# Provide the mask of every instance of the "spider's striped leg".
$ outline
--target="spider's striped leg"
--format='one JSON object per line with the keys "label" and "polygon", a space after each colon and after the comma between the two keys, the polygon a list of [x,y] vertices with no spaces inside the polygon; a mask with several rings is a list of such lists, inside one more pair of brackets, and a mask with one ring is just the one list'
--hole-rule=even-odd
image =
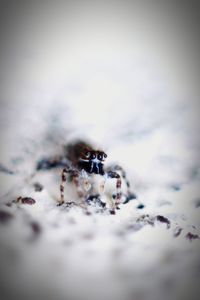
{"label": "spider's striped leg", "polygon": [[[108,173],[106,174],[108,178],[115,178],[116,180],[116,194],[113,198],[113,195],[111,199],[111,197],[109,197],[109,202],[111,210],[110,211],[113,215],[115,212],[115,208],[118,209],[119,209],[119,205],[121,202],[121,177],[118,173],[113,171],[108,171],[110,172],[106,172]],[[112,200],[116,199],[115,200],[115,201]]]}
{"label": "spider's striped leg", "polygon": [[[61,205],[65,202],[64,195],[64,187],[67,180],[67,174],[71,175],[71,180],[74,184],[76,188],[77,193],[79,198],[81,199],[79,204],[82,208],[86,209],[85,200],[86,195],[88,191],[91,187],[91,185],[87,176],[85,176],[84,172],[81,172],[77,169],[71,169],[73,168],[65,169],[67,168],[63,169],[61,177],[60,192],[60,200],[59,205]],[[73,202],[66,202],[69,204],[75,203]]]}
{"label": "spider's striped leg", "polygon": [[126,172],[125,171],[121,166],[117,165],[116,165],[112,167],[112,170],[115,171],[119,171],[126,185],[127,189],[125,196],[126,198],[124,202],[123,203],[125,204],[129,202],[129,201],[137,198],[137,195],[133,192],[131,190],[130,183],[128,179],[127,178]]}
{"label": "spider's striped leg", "polygon": [[60,190],[60,198],[59,205],[62,205],[64,202],[64,185],[67,179],[67,173],[69,172],[65,167],[62,171],[61,179]]}
{"label": "spider's striped leg", "polygon": [[116,208],[119,209],[118,205],[121,203],[121,194],[122,196],[121,189],[121,183],[122,185],[120,174],[118,178],[117,176],[116,189],[117,189],[116,200]]}
{"label": "spider's striped leg", "polygon": [[74,174],[73,173],[72,179],[75,186],[77,190],[77,193],[79,198],[83,198],[84,197],[84,193],[82,187],[80,183],[79,173],[78,172]]}
{"label": "spider's striped leg", "polygon": [[110,194],[108,197],[108,201],[110,212],[110,214],[115,214],[115,207],[116,209],[115,204],[113,200],[113,198]]}
{"label": "spider's striped leg", "polygon": [[131,189],[129,180],[127,178],[125,170],[120,166],[118,165],[112,167],[112,170],[117,171],[119,171],[122,177],[125,182],[127,187],[127,191],[125,195],[126,198],[124,202],[123,203],[123,204],[127,204],[128,202],[132,200],[137,199],[137,208],[139,209],[143,209],[144,208],[144,204],[140,202],[139,198],[138,200],[137,197],[137,196],[134,192],[133,193]]}
{"label": "spider's striped leg", "polygon": [[71,174],[74,179],[74,175],[75,177],[77,173],[78,175],[78,171],[77,171],[73,169],[67,168],[69,169],[64,168],[62,171],[61,177],[60,192],[60,198],[59,205],[61,205],[65,202],[64,195],[64,187],[67,180],[67,174]]}
{"label": "spider's striped leg", "polygon": [[77,193],[80,200],[80,201],[79,205],[84,209],[85,209],[87,213],[87,204],[86,206],[87,201],[87,197],[88,193],[92,186],[91,179],[88,175],[86,171],[82,170],[80,171],[76,170],[78,171],[76,172],[72,175],[72,179],[76,187]]}

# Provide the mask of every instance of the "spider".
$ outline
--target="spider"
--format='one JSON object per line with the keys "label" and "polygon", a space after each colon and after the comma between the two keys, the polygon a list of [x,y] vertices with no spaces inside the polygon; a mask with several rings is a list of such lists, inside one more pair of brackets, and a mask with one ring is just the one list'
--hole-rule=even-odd
{"label": "spider", "polygon": [[[64,156],[59,156],[39,161],[37,166],[37,170],[48,169],[58,167],[63,167],[61,174],[60,193],[60,198],[58,204],[59,205],[72,202],[65,202],[65,184],[68,178],[75,185],[78,196],[82,201],[84,203],[90,204],[95,201],[103,207],[105,207],[108,203],[109,209],[111,214],[115,214],[116,208],[117,210],[122,202],[124,204],[137,197],[135,194],[130,191],[130,184],[126,177],[126,173],[122,167],[115,165],[105,168],[104,167],[104,163],[108,155],[103,151],[94,149],[90,144],[80,140],[78,140],[65,147],[65,152]],[[114,188],[112,183],[110,188],[106,187],[105,186],[108,180],[114,181]],[[123,195],[121,188],[123,180],[126,187],[126,191]],[[102,196],[105,196],[106,202],[102,202]],[[126,198],[123,202],[122,199]]]}

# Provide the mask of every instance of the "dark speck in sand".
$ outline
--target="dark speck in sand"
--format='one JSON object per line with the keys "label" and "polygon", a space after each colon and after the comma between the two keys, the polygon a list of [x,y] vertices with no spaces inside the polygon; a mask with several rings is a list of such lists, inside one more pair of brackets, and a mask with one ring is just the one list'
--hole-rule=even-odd
{"label": "dark speck in sand", "polygon": [[35,235],[39,235],[41,232],[41,227],[39,223],[35,221],[32,221],[30,224],[31,227],[33,232]]}
{"label": "dark speck in sand", "polygon": [[180,227],[176,227],[174,231],[174,232],[173,236],[176,237],[177,237],[181,234],[182,230],[182,228]]}
{"label": "dark speck in sand", "polygon": [[143,209],[145,206],[142,204],[140,204],[136,207],[139,209]]}
{"label": "dark speck in sand", "polygon": [[13,171],[4,166],[0,163],[0,172],[11,175],[15,174]]}
{"label": "dark speck in sand", "polygon": [[161,222],[162,223],[166,223],[167,224],[167,228],[170,228],[170,223],[169,219],[168,219],[165,217],[161,215],[157,215],[156,217],[157,221]]}
{"label": "dark speck in sand", "polygon": [[0,223],[4,224],[10,221],[13,217],[14,216],[10,213],[6,211],[2,210],[0,210]]}
{"label": "dark speck in sand", "polygon": [[199,198],[194,201],[195,203],[195,207],[198,208],[200,207],[200,198]]}
{"label": "dark speck in sand", "polygon": [[180,191],[181,190],[181,186],[178,184],[173,184],[170,186],[172,190],[176,191]]}
{"label": "dark speck in sand", "polygon": [[29,197],[19,197],[17,200],[17,202],[21,202],[19,203],[25,204],[32,205],[36,203],[36,202],[33,198]]}
{"label": "dark speck in sand", "polygon": [[186,236],[186,240],[187,239],[191,241],[195,239],[199,239],[199,236],[197,234],[193,234],[190,232],[188,232]]}
{"label": "dark speck in sand", "polygon": [[127,204],[129,201],[137,199],[137,195],[133,193],[130,193],[126,198],[126,199],[123,203],[123,204]]}
{"label": "dark speck in sand", "polygon": [[43,188],[42,184],[36,182],[35,184],[34,182],[34,188],[36,192],[40,192],[44,189]]}

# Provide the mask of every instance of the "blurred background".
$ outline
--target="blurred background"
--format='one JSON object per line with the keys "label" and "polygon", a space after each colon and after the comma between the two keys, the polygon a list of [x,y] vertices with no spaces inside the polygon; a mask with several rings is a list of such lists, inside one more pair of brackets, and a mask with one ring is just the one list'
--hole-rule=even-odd
{"label": "blurred background", "polygon": [[[4,111],[2,125],[6,124],[7,130],[16,123],[18,127],[18,138],[22,130],[25,135],[25,128],[40,127],[40,133],[46,124],[50,122],[49,118],[61,123],[62,127],[75,132],[77,130],[102,144],[111,140],[127,138],[136,139],[138,135],[146,133],[153,127],[158,127],[171,118],[174,111],[178,109],[181,113],[176,115],[177,123],[182,121],[184,127],[192,126],[198,118],[199,63],[198,12],[197,2],[187,4],[182,1],[110,1],[58,1],[58,3],[42,1],[15,1],[1,5],[1,106]],[[184,109],[187,105],[191,107],[191,115],[184,115]]]}
{"label": "blurred background", "polygon": [[[13,177],[1,173],[1,189],[0,196],[5,200],[5,195],[16,195],[16,186],[23,183],[24,177],[33,172],[37,159],[60,152],[63,145],[75,138],[85,138],[108,153],[108,162],[116,161],[124,166],[136,188],[141,193],[143,202],[151,200],[155,208],[159,201],[168,201],[167,191],[183,190],[181,196],[175,195],[176,213],[188,213],[189,224],[198,223],[199,213],[193,206],[191,210],[185,200],[197,201],[200,197],[199,187],[200,167],[199,152],[200,148],[199,121],[200,105],[199,101],[200,83],[199,2],[195,1],[84,1],[1,1],[0,36],[0,138],[1,143],[0,156],[1,169],[4,167],[19,175]],[[116,298],[110,288],[110,297]]]}
{"label": "blurred background", "polygon": [[[127,153],[133,160],[142,162],[152,151],[151,147],[159,147],[159,153],[167,156],[169,146],[174,154],[179,156],[184,155],[183,144],[187,141],[193,149],[199,146],[199,71],[198,2],[185,3],[181,1],[115,1],[60,1],[56,3],[43,1],[13,1],[1,3],[1,57],[1,153],[7,162],[11,158],[17,160],[16,149],[32,148],[34,144],[38,151],[44,141],[53,141],[54,146],[66,143],[69,137],[79,136],[88,138],[102,147],[114,149],[114,145],[125,147],[127,143],[133,145],[140,141],[139,149],[134,155]],[[124,158],[120,153],[112,153],[113,159]],[[148,143],[148,152],[145,144],[140,143],[146,139]],[[155,136],[154,140],[148,141],[149,136]],[[191,159],[195,158],[193,152]],[[48,151],[46,145],[44,151]]]}

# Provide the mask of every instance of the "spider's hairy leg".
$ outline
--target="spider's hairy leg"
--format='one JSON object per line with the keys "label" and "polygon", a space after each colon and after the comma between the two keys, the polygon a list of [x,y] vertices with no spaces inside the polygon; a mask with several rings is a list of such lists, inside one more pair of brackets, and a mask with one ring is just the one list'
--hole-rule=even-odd
{"label": "spider's hairy leg", "polygon": [[71,174],[73,179],[74,179],[74,177],[78,176],[78,171],[70,168],[65,168],[62,170],[61,177],[60,192],[60,198],[59,205],[61,205],[65,202],[64,195],[64,187],[67,180],[67,174]]}
{"label": "spider's hairy leg", "polygon": [[64,185],[67,179],[67,173],[69,173],[69,169],[68,171],[65,167],[62,171],[61,177],[60,192],[60,198],[59,205],[62,205],[64,202]]}
{"label": "spider's hairy leg", "polygon": [[79,173],[75,173],[77,174],[73,174],[73,182],[76,187],[78,196],[79,198],[83,198],[84,197],[84,193],[80,183]]}
{"label": "spider's hairy leg", "polygon": [[127,204],[130,201],[136,199],[137,201],[137,207],[138,209],[142,209],[144,208],[144,204],[140,202],[140,201],[135,193],[132,191],[129,180],[128,181],[127,176],[125,171],[122,167],[118,165],[115,165],[111,167],[110,170],[118,172],[120,172],[121,176],[123,179],[126,185],[126,193],[123,193],[124,197],[125,195],[125,201],[124,199],[123,204]]}
{"label": "spider's hairy leg", "polygon": [[121,167],[122,166],[116,165],[113,170],[114,171],[120,171],[121,173],[121,175],[125,182],[127,187],[127,193],[131,193],[130,188],[130,183],[128,179],[127,180],[127,176],[125,170]]}
{"label": "spider's hairy leg", "polygon": [[[110,196],[109,198],[109,200],[110,206],[112,207],[111,214],[113,210],[113,205],[114,203],[114,208],[120,209],[118,208],[120,207],[118,207],[121,202],[121,177],[118,173],[113,171],[110,171],[106,173],[107,177],[109,178],[116,179],[116,192],[115,199],[112,195],[112,201]],[[115,200],[115,201],[113,200],[114,198]]]}
{"label": "spider's hairy leg", "polygon": [[108,201],[110,212],[110,214],[115,214],[115,210],[116,208],[114,200],[112,196],[113,195],[109,195],[108,197]]}
{"label": "spider's hairy leg", "polygon": [[118,165],[114,165],[111,169],[113,171],[119,171],[126,185],[127,190],[126,191],[125,197],[126,197],[125,201],[123,203],[125,204],[129,202],[129,201],[137,198],[137,196],[131,189],[130,183],[128,179],[127,180],[127,176],[126,172],[123,167],[122,167]]}
{"label": "spider's hairy leg", "polygon": [[120,175],[117,179],[116,184],[116,191],[117,189],[116,199],[115,204],[116,202],[116,208],[118,208],[118,206],[121,202],[121,193],[122,195],[121,190],[121,185],[122,183]]}

